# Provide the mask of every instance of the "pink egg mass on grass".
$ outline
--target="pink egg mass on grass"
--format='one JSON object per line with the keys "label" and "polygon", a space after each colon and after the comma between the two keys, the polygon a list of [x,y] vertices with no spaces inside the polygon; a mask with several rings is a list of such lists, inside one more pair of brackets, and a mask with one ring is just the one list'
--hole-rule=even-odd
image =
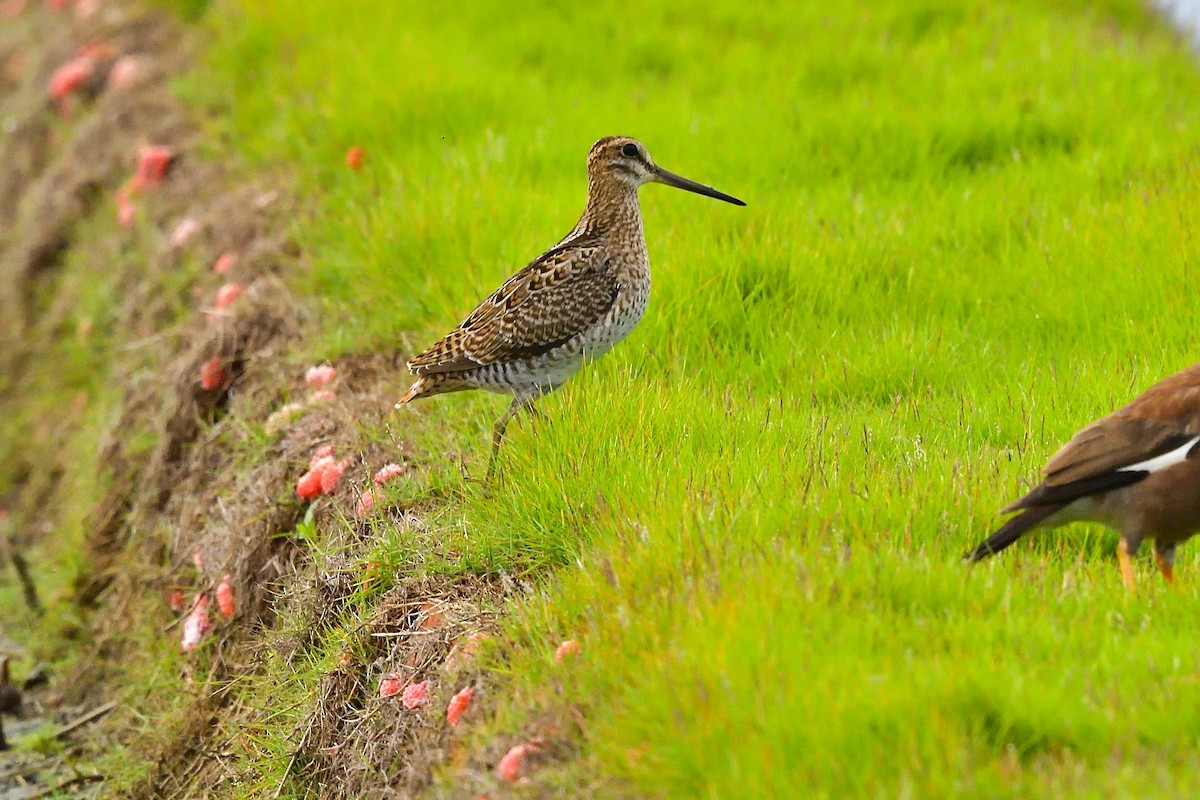
{"label": "pink egg mass on grass", "polygon": [[233,589],[230,580],[231,576],[227,574],[217,588],[215,594],[217,602],[218,608],[224,617],[229,618],[233,616],[235,612],[235,601]]}
{"label": "pink egg mass on grass", "polygon": [[359,518],[367,516],[373,509],[375,505],[375,498],[373,490],[364,490],[355,504],[355,516]]}
{"label": "pink egg mass on grass", "polygon": [[579,653],[579,645],[576,640],[570,639],[562,642],[557,648],[555,654],[555,662],[560,663],[567,659],[572,657]]}
{"label": "pink egg mass on grass", "polygon": [[118,90],[130,88],[138,82],[142,76],[143,72],[141,61],[137,56],[126,55],[117,59],[109,71],[107,82],[108,88]]}
{"label": "pink egg mass on grass", "polygon": [[321,474],[321,489],[323,494],[330,494],[335,490],[346,467],[348,462],[347,460],[340,461],[335,461],[331,458],[328,462],[324,464]]}
{"label": "pink egg mass on grass", "polygon": [[470,687],[465,687],[455,694],[448,705],[446,714],[447,720],[450,725],[457,725],[458,721],[468,708],[474,693]]}
{"label": "pink egg mass on grass", "polygon": [[526,744],[520,744],[512,747],[502,758],[497,766],[497,771],[501,778],[513,783],[519,779],[525,759],[532,748]]}
{"label": "pink egg mass on grass", "polygon": [[184,622],[181,640],[181,647],[185,653],[195,649],[212,626],[207,610],[210,601],[206,595],[201,594],[195,597],[193,608]]}
{"label": "pink egg mass on grass", "polygon": [[394,478],[404,474],[405,471],[403,466],[393,463],[389,463],[376,472],[373,478],[374,483],[380,486],[384,485]]}
{"label": "pink egg mass on grass", "polygon": [[305,374],[305,382],[312,389],[317,389],[328,388],[336,382],[337,375],[336,370],[333,366],[326,364],[310,367]]}
{"label": "pink egg mass on grass", "polygon": [[209,391],[217,389],[224,385],[227,379],[221,360],[219,356],[213,356],[200,367],[200,384],[202,389]]}
{"label": "pink egg mass on grass", "polygon": [[194,218],[186,217],[178,222],[170,234],[169,241],[172,247],[177,248],[182,247],[199,229],[199,225]]}
{"label": "pink egg mass on grass", "polygon": [[235,253],[229,252],[223,252],[214,261],[212,267],[212,271],[218,274],[222,274],[226,273],[236,265],[237,257]]}
{"label": "pink egg mass on grass", "polygon": [[350,462],[350,458],[338,462],[333,455],[333,449],[331,445],[325,445],[315,451],[310,461],[309,470],[300,478],[296,488],[297,494],[303,499],[312,499],[320,495],[332,493],[336,488],[344,471]]}
{"label": "pink egg mass on grass", "polygon": [[405,688],[402,697],[402,702],[407,709],[411,709],[422,707],[428,703],[430,699],[429,694],[429,681],[423,681],[421,682],[412,684]]}
{"label": "pink egg mass on grass", "polygon": [[66,62],[56,69],[52,75],[49,84],[49,92],[52,99],[60,102],[83,85],[92,75],[96,67],[96,61],[91,56],[79,56]]}
{"label": "pink egg mass on grass", "polygon": [[402,686],[402,680],[396,675],[389,675],[382,678],[380,682],[379,695],[382,698],[388,698],[400,693]]}
{"label": "pink egg mass on grass", "polygon": [[137,191],[155,186],[162,181],[176,157],[174,149],[165,145],[147,145],[140,149],[132,188]]}
{"label": "pink egg mass on grass", "polygon": [[240,284],[234,283],[227,283],[220,287],[217,293],[215,305],[217,309],[224,309],[236,301],[244,292],[244,288]]}
{"label": "pink egg mass on grass", "polygon": [[128,227],[134,222],[136,211],[128,190],[123,188],[116,192],[116,200],[118,215],[118,223],[124,227]]}

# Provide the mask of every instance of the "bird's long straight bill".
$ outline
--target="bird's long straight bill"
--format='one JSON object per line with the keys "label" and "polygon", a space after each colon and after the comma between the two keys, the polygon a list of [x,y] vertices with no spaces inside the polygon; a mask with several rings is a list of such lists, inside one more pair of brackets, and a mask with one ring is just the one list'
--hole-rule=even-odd
{"label": "bird's long straight bill", "polygon": [[656,166],[654,170],[658,179],[661,183],[740,206],[746,206],[745,202],[706,185],[688,179]]}

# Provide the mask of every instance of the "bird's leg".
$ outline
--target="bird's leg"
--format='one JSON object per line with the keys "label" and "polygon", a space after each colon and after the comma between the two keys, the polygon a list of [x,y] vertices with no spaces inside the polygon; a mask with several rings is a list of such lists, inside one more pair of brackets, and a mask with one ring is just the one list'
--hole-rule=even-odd
{"label": "bird's leg", "polygon": [[1175,577],[1173,567],[1175,556],[1175,547],[1160,545],[1156,540],[1154,552],[1157,565],[1163,577],[1168,584],[1175,584]]}
{"label": "bird's leg", "polygon": [[493,427],[491,453],[487,475],[489,482],[493,475],[499,450],[506,432],[508,422],[514,417],[520,403],[515,399],[496,421]]}
{"label": "bird's leg", "polygon": [[1132,557],[1138,548],[1140,542],[1136,541],[1132,542],[1122,537],[1118,545],[1117,552],[1123,583],[1130,592],[1135,591],[1136,587],[1135,573]]}
{"label": "bird's leg", "polygon": [[546,414],[539,409],[532,399],[523,405],[520,410],[523,416],[521,420],[528,420],[530,430],[534,431],[548,419]]}
{"label": "bird's leg", "polygon": [[493,426],[492,449],[487,475],[488,482],[490,482],[494,474],[497,462],[497,457],[509,422],[521,409],[532,408],[533,397],[518,395]]}
{"label": "bird's leg", "polygon": [[[0,659],[0,689],[7,688],[10,682],[9,665],[9,659],[6,657]],[[8,743],[5,738],[2,720],[0,718],[0,752],[9,749]],[[3,710],[7,711],[9,709],[5,708]]]}

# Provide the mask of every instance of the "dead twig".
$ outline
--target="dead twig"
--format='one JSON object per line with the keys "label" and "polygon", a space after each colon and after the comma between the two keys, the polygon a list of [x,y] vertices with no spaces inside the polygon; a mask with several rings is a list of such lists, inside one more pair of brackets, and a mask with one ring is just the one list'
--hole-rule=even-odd
{"label": "dead twig", "polygon": [[65,789],[77,784],[104,781],[105,777],[97,773],[92,774],[82,774],[74,776],[63,781],[54,786],[44,789],[39,792],[29,796],[28,800],[35,800],[56,795]]}
{"label": "dead twig", "polygon": [[115,701],[111,701],[92,710],[60,728],[55,734],[55,739],[64,739],[75,730],[84,725],[101,717],[115,709],[119,704]]}

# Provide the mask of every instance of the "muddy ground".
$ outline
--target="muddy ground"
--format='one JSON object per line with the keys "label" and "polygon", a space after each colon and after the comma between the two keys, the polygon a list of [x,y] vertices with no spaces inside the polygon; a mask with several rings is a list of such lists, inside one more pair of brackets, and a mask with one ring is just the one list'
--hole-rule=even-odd
{"label": "muddy ground", "polygon": [[[359,442],[360,424],[381,422],[403,380],[400,351],[339,358],[336,390],[319,402],[304,384],[306,365],[294,355],[313,316],[287,287],[303,269],[303,256],[283,232],[303,209],[282,175],[251,174],[238,166],[170,90],[169,79],[186,71],[200,45],[168,14],[123,3],[49,3],[6,0],[0,8],[0,415],[6,418],[0,452],[0,586],[29,574],[27,608],[0,614],[0,656],[11,656],[19,703],[3,719],[10,749],[0,753],[0,800],[49,796],[229,797],[258,780],[240,758],[239,726],[259,712],[239,696],[240,681],[262,669],[267,650],[280,659],[301,658],[362,579],[353,556],[367,546],[372,528],[343,521],[373,469],[390,460],[421,469],[400,437],[384,446]],[[451,756],[453,740],[439,714],[403,715],[376,697],[380,674],[430,679],[441,705],[456,686],[479,679],[446,662],[452,650],[492,626],[503,589],[482,579],[403,580],[382,598],[343,661],[324,676],[300,727],[280,794],[331,797],[414,796],[429,788],[433,770]],[[209,645],[182,662],[179,684],[186,701],[162,727],[144,722],[155,711],[129,682],[154,648],[177,647],[181,621],[196,595],[210,596],[226,577],[238,601],[232,618],[218,621]],[[325,444],[347,456],[345,477],[331,496],[309,507],[293,490],[314,449]],[[167,146],[174,154],[162,180],[140,187],[131,183],[146,145]],[[82,390],[61,369],[72,342],[86,346],[100,378]],[[318,562],[296,529],[306,519],[332,531],[328,550],[343,556]],[[490,752],[463,764],[465,797],[491,787]],[[60,68],[83,56],[87,73],[61,98],[51,97]],[[119,781],[94,767],[117,745],[135,761]],[[423,526],[419,506],[380,509],[401,526]],[[228,308],[216,309],[213,298],[226,282],[245,290]],[[99,282],[113,290],[99,311],[86,300]],[[211,269],[224,253],[237,256],[228,273]],[[304,406],[284,419],[277,414],[289,402]],[[184,597],[185,608],[170,608],[173,594]],[[70,570],[65,582],[46,577]]]}

